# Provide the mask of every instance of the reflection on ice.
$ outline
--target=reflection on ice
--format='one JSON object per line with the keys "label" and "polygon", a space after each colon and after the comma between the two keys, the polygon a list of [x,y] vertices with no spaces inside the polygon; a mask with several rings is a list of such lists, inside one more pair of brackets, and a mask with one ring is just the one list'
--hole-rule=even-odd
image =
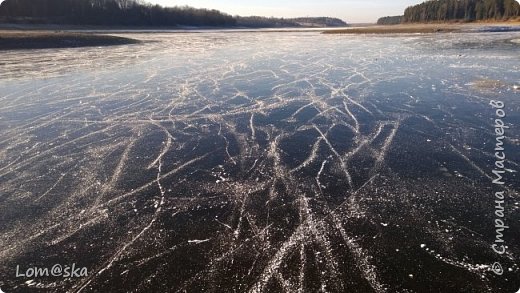
{"label": "reflection on ice", "polygon": [[[508,105],[509,123],[518,124],[520,62],[515,45],[509,41],[516,33],[386,37],[321,35],[313,32],[219,33],[185,34],[137,34],[130,36],[145,40],[143,44],[117,47],[9,52],[1,56],[0,89],[0,232],[0,287],[7,290],[37,286],[9,277],[16,264],[78,263],[89,268],[89,277],[72,281],[42,280],[38,287],[61,291],[238,292],[419,292],[512,291],[519,286],[518,182],[517,173],[510,173],[508,191],[510,195],[508,253],[499,260],[510,269],[507,283],[490,272],[488,265],[498,260],[488,246],[493,239],[489,173],[494,155],[489,99],[501,99]],[[520,160],[518,129],[511,128],[507,141],[509,166],[517,171]]]}

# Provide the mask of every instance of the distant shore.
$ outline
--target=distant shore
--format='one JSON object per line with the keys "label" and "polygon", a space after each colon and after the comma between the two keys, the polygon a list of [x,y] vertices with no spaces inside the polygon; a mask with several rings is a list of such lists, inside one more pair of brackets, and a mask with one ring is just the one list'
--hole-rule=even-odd
{"label": "distant shore", "polygon": [[0,50],[67,48],[97,46],[109,46],[133,44],[140,43],[140,41],[128,37],[111,35],[110,33],[123,34],[137,32],[169,32],[174,29],[183,32],[206,30],[237,32],[319,32],[325,34],[372,34],[376,35],[387,34],[414,34],[471,32],[478,31],[487,32],[506,31],[511,28],[515,31],[520,31],[520,22],[486,22],[464,23],[442,23],[420,24],[378,25],[368,25],[360,27],[354,26],[346,28],[325,30],[317,28],[307,29],[257,29],[235,28],[197,28],[193,27],[159,28],[131,28],[125,27],[111,28],[91,26],[92,27],[68,26],[10,26],[0,25]]}
{"label": "distant shore", "polygon": [[41,30],[37,31],[15,30],[0,30],[0,50],[31,49],[64,48],[84,47],[95,46],[109,46],[131,44],[139,43],[139,41],[129,38],[108,35],[87,33],[52,31],[47,31]]}
{"label": "distant shore", "polygon": [[324,34],[399,34],[430,33],[452,33],[473,31],[490,27],[507,27],[511,26],[520,29],[520,22],[514,21],[516,22],[486,22],[464,23],[440,23],[418,24],[379,25],[363,27],[356,27],[323,31]]}

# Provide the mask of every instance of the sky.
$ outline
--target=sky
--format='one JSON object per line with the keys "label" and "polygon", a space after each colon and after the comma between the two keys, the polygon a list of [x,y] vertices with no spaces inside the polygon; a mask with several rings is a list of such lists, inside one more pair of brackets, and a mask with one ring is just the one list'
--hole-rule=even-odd
{"label": "sky", "polygon": [[424,0],[280,0],[276,1],[272,0],[148,0],[147,2],[164,6],[181,6],[186,5],[198,8],[203,8],[216,9],[232,15],[248,16],[253,15],[263,16],[286,17],[323,16],[337,17],[349,23],[359,23],[376,22],[379,17],[385,16],[402,15],[406,7],[424,2]]}

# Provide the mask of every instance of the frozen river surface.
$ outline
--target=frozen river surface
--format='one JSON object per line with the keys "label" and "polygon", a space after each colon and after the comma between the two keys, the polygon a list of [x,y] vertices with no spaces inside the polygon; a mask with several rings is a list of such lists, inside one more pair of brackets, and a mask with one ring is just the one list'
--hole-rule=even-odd
{"label": "frozen river surface", "polygon": [[[387,36],[322,35],[316,32],[131,34],[143,44],[115,47],[1,52],[0,67],[0,289],[11,292],[81,292],[516,292],[520,286],[519,174],[520,154],[519,127],[520,35],[516,32]],[[495,112],[488,103],[493,99],[505,102],[507,170],[503,188],[492,183],[495,154]],[[87,278],[15,277],[16,269],[73,265],[89,268]],[[504,220],[510,228],[503,232],[508,251],[500,256],[490,249],[495,240],[495,191],[505,191]],[[491,271],[493,262],[501,263],[504,273],[501,277]]]}

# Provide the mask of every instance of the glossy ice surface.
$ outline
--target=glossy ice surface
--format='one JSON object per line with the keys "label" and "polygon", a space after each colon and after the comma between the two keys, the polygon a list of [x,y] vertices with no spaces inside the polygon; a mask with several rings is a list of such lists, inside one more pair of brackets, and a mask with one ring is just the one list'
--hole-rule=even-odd
{"label": "glossy ice surface", "polygon": [[[134,34],[125,35],[147,41],[142,44],[116,47],[1,52],[0,59],[0,285],[5,292],[29,292],[26,288],[45,288],[44,292],[513,292],[520,288],[519,259],[520,248],[519,181],[520,148],[519,133],[520,34],[516,32],[383,36],[322,35],[317,32],[202,32]],[[504,232],[508,253],[500,257],[490,248],[495,238],[495,192],[502,190],[492,183],[495,146],[494,111],[488,103],[491,99],[504,101],[508,126],[505,142],[507,161],[505,219],[510,228]],[[75,263],[90,270],[87,278],[16,278],[14,269]],[[490,271],[493,262],[500,262],[506,271],[502,277]]]}

